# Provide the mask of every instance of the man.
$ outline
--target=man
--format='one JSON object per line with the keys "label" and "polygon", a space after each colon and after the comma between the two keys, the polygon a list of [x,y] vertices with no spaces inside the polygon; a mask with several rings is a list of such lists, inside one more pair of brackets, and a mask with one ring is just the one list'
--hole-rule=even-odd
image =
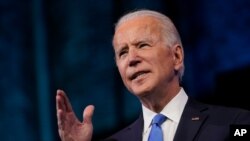
{"label": "man", "polygon": [[[138,98],[142,105],[142,115],[132,124],[107,139],[111,141],[146,141],[150,140],[165,141],[189,141],[193,140],[204,141],[223,141],[229,139],[229,130],[230,124],[250,124],[250,112],[238,109],[232,109],[207,105],[196,102],[187,96],[184,89],[179,85],[184,71],[184,53],[180,37],[174,25],[170,19],[164,15],[155,11],[145,10],[138,10],[122,17],[118,22],[116,26],[113,41],[116,63],[123,81],[128,90]],[[94,106],[90,105],[86,107],[83,113],[83,122],[80,122],[76,117],[72,109],[69,101],[65,94],[62,90],[58,90],[56,98],[57,104],[57,113],[59,132],[62,141],[91,141],[93,130],[91,119],[94,111]],[[155,118],[160,116],[162,123],[152,124]],[[154,138],[159,136],[159,139]]]}

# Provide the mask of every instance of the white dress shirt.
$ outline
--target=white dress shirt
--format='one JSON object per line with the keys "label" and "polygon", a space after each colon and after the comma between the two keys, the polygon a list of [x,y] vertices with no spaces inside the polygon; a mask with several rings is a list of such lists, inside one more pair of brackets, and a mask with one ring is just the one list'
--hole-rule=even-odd
{"label": "white dress shirt", "polygon": [[[166,116],[167,118],[167,119],[161,126],[161,127],[163,131],[163,135],[164,141],[173,141],[175,133],[181,117],[183,111],[188,99],[188,97],[183,88],[181,88],[181,89],[177,95],[166,105],[160,113]],[[142,105],[143,116],[144,120],[143,139],[143,141],[147,141],[151,129],[151,125],[150,125],[153,118],[157,113],[154,112]]]}

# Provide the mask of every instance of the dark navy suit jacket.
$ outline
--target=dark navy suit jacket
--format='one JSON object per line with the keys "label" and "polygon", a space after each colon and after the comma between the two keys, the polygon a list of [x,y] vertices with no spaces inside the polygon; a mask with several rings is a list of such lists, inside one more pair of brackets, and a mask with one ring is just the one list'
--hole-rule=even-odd
{"label": "dark navy suit jacket", "polygon": [[[189,98],[189,99],[185,107],[174,137],[174,141],[225,141],[229,140],[230,126],[232,124],[250,124],[250,111],[234,108],[229,108],[218,106],[203,104],[193,100]],[[127,127],[115,134],[110,137],[104,141],[142,141],[143,123],[143,118],[142,113],[137,120],[133,123]]]}

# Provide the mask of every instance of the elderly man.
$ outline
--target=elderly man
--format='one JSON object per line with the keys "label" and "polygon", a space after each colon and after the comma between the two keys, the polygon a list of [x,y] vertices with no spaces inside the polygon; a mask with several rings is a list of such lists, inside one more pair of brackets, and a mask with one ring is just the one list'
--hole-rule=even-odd
{"label": "elderly man", "polygon": [[[147,10],[140,10],[126,14],[120,19],[116,25],[113,41],[116,63],[123,81],[128,90],[138,98],[142,106],[142,114],[135,122],[107,139],[107,140],[120,141],[188,141],[194,140],[203,141],[223,141],[229,139],[229,128],[231,124],[250,124],[250,112],[238,109],[228,108],[202,104],[195,101],[188,97],[184,90],[180,85],[180,83],[184,70],[184,52],[179,34],[172,21],[164,15],[155,11]],[[91,141],[93,129],[91,120],[95,106],[91,105],[86,107],[83,113],[83,121],[81,122],[77,119],[72,109],[69,101],[65,94],[62,90],[58,90],[56,98],[57,104],[57,113],[59,132],[62,141]]]}

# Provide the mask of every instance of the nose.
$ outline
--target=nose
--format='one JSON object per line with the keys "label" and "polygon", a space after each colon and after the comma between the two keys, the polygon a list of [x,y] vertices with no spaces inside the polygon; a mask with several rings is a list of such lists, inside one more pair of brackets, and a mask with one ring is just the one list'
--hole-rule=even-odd
{"label": "nose", "polygon": [[138,52],[134,49],[132,50],[130,50],[129,55],[128,61],[130,62],[128,62],[130,67],[134,67],[138,65],[141,61],[140,57],[138,56]]}

